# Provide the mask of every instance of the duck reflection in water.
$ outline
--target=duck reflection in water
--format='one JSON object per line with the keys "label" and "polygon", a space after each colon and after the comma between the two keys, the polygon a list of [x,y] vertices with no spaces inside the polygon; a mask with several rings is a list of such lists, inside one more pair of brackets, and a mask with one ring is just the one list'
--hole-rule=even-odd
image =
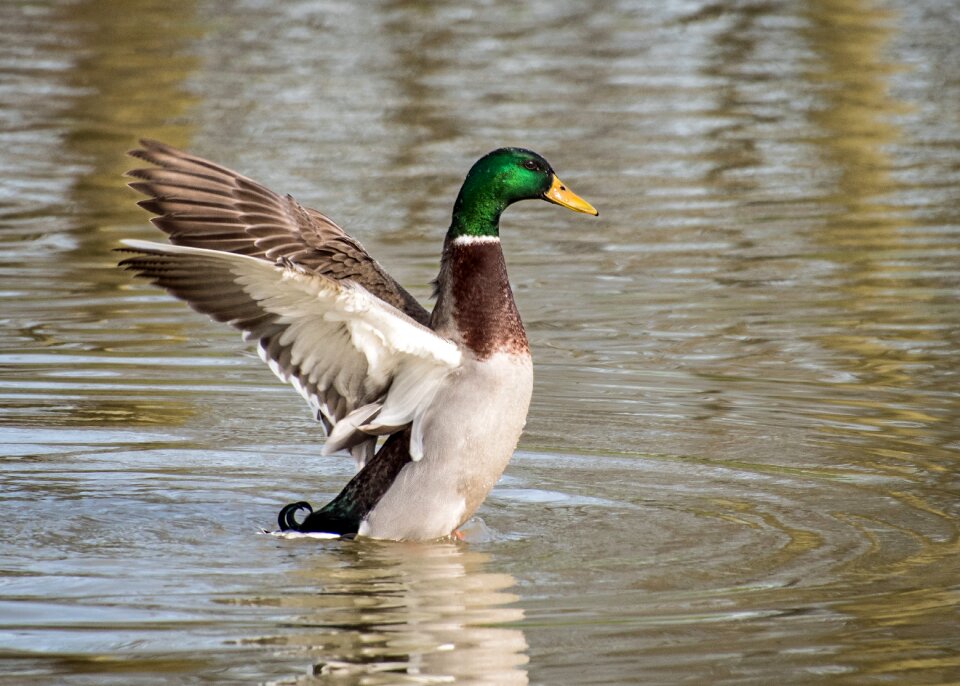
{"label": "duck reflection in water", "polygon": [[296,683],[311,683],[317,677],[362,678],[364,684],[440,683],[527,684],[527,645],[523,632],[514,626],[525,617],[522,609],[513,605],[519,598],[509,590],[517,583],[511,575],[486,571],[488,556],[455,543],[390,543],[359,539],[355,541],[336,541],[318,548],[316,541],[304,541],[298,563],[283,586],[288,589],[303,588],[303,592],[263,598],[262,602],[303,613],[293,620],[298,629],[294,633],[262,640],[271,645],[283,645],[285,654],[301,652],[313,661],[312,675]]}

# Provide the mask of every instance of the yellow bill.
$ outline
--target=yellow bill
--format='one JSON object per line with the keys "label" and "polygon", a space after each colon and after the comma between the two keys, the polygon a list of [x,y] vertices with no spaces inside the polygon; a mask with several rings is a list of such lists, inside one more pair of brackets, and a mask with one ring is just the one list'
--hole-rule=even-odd
{"label": "yellow bill", "polygon": [[552,184],[544,197],[548,201],[562,206],[577,212],[585,213],[598,216],[598,211],[590,204],[571,191],[554,175]]}

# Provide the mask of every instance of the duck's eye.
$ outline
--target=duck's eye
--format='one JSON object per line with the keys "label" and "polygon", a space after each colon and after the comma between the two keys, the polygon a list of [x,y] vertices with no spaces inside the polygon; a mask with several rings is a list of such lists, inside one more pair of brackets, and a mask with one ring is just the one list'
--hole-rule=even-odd
{"label": "duck's eye", "polygon": [[532,160],[525,160],[523,166],[527,169],[533,171],[537,170],[538,166],[536,162]]}

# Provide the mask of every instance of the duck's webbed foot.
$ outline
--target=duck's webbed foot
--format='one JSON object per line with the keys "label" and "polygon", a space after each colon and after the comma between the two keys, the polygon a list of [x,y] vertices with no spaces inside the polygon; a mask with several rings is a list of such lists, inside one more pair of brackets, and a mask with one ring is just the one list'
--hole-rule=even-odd
{"label": "duck's webbed foot", "polygon": [[297,521],[295,515],[301,510],[307,510],[307,516],[304,521],[313,513],[313,508],[308,502],[300,501],[299,502],[291,503],[283,507],[278,514],[278,525],[282,531],[301,531],[302,522]]}

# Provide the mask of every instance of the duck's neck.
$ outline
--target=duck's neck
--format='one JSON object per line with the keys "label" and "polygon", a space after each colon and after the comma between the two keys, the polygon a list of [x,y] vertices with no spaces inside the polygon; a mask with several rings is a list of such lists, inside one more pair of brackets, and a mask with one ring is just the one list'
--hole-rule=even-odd
{"label": "duck's neck", "polygon": [[447,237],[448,240],[461,236],[499,236],[499,218],[509,204],[487,179],[471,172],[465,180],[460,190],[454,206],[451,224]]}
{"label": "duck's neck", "polygon": [[528,341],[511,290],[499,238],[495,233],[475,235],[456,233],[452,227],[445,240],[440,273],[436,281],[437,302],[430,325],[439,333],[460,343],[482,360],[498,352],[529,355]]}

